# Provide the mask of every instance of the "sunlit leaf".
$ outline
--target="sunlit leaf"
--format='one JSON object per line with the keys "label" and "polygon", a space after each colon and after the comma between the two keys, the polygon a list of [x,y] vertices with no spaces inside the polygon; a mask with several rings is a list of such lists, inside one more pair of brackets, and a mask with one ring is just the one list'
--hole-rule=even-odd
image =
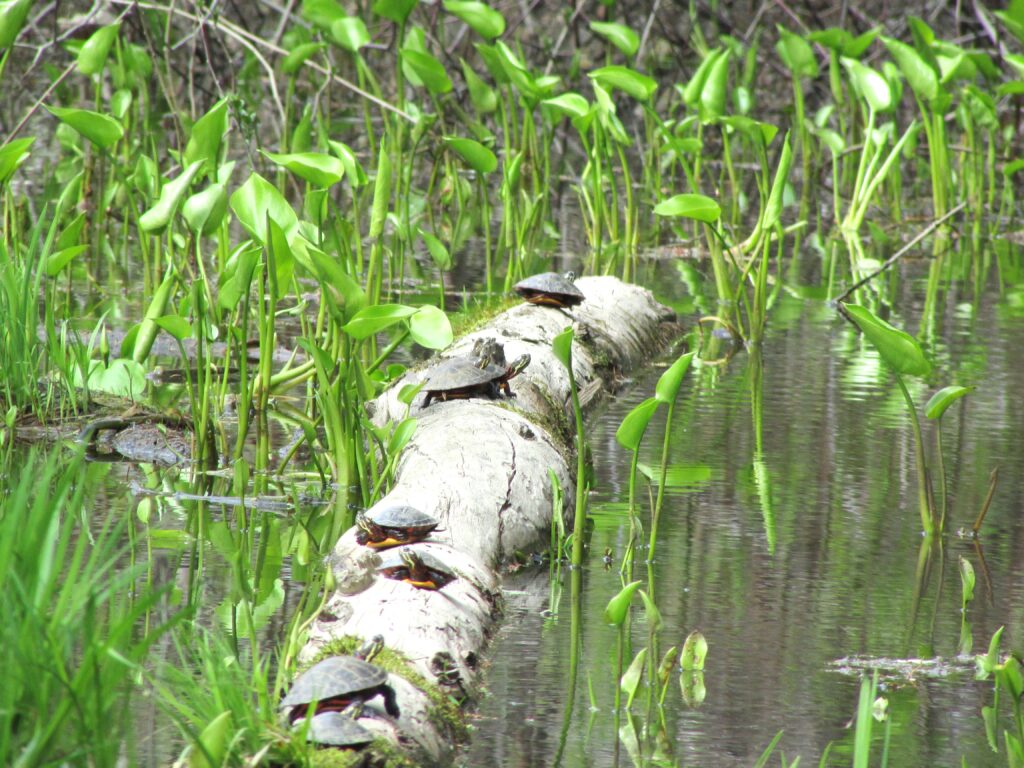
{"label": "sunlit leaf", "polygon": [[192,336],[193,332],[192,327],[186,319],[176,315],[166,315],[153,320],[159,327],[179,341],[183,340]]}
{"label": "sunlit leaf", "polygon": [[418,424],[417,418],[410,418],[405,419],[396,426],[390,438],[388,445],[388,456],[392,458],[396,456],[402,451],[414,434]]}
{"label": "sunlit leaf", "polygon": [[443,5],[445,9],[463,21],[479,35],[489,40],[499,37],[504,33],[506,26],[505,20],[500,12],[481,2],[475,2],[471,0],[443,0]]}
{"label": "sunlit leaf", "polygon": [[766,205],[762,225],[767,230],[771,230],[779,223],[784,200],[784,193],[792,163],[792,153],[789,140],[789,134],[787,133],[783,146],[776,172]]}
{"label": "sunlit leaf", "polygon": [[266,219],[268,215],[290,236],[298,227],[298,219],[291,206],[274,185],[256,173],[252,173],[245,183],[230,196],[230,205],[239,222],[255,240],[264,243],[266,236]]}
{"label": "sunlit leaf", "polygon": [[48,111],[93,144],[102,149],[109,149],[123,137],[124,130],[120,123],[113,118],[107,115],[88,110],[72,108],[53,107],[47,106]]}
{"label": "sunlit leaf", "polygon": [[570,326],[554,337],[552,343],[553,353],[566,369],[572,370],[572,344],[574,335],[572,327]]}
{"label": "sunlit leaf", "polygon": [[330,29],[331,37],[340,47],[352,53],[358,52],[362,48],[370,44],[371,37],[367,28],[362,19],[356,16],[347,16],[333,22]]}
{"label": "sunlit leaf", "polygon": [[936,72],[914,48],[900,41],[886,37],[882,37],[883,42],[905,78],[918,98],[928,103],[935,99],[939,92],[938,76]]}
{"label": "sunlit leaf", "polygon": [[634,595],[640,587],[643,582],[638,580],[625,586],[614,596],[610,600],[605,608],[604,615],[605,622],[617,626],[621,626],[627,616],[630,604]]}
{"label": "sunlit leaf", "polygon": [[627,26],[620,23],[593,21],[589,24],[591,30],[612,44],[628,58],[631,58],[638,52],[640,41],[639,34]]}
{"label": "sunlit leaf", "polygon": [[895,328],[863,307],[846,303],[845,308],[849,315],[876,349],[888,366],[898,373],[925,376],[931,371],[931,365],[925,356],[917,340],[905,332]]}
{"label": "sunlit leaf", "polygon": [[842,63],[849,73],[855,88],[860,95],[864,98],[875,112],[886,112],[893,106],[893,93],[887,81],[875,70],[854,59],[843,58]]}
{"label": "sunlit leaf", "polygon": [[969,560],[962,556],[959,556],[959,566],[962,588],[962,601],[964,606],[973,600],[976,578],[974,569]]}
{"label": "sunlit leaf", "polygon": [[953,403],[974,390],[974,387],[968,387],[952,385],[944,388],[934,393],[925,406],[925,413],[927,418],[932,419],[936,419],[941,418],[944,413]]}
{"label": "sunlit leaf", "polygon": [[22,28],[28,13],[33,4],[34,0],[6,0],[6,2],[0,2],[0,51],[9,48],[14,42]]}
{"label": "sunlit leaf", "polygon": [[202,166],[202,162],[197,160],[190,165],[174,180],[165,184],[162,188],[157,203],[139,217],[139,227],[143,232],[158,234],[164,231],[171,221],[179,206],[187,193],[192,181]]}
{"label": "sunlit leaf", "polygon": [[363,340],[417,313],[417,309],[406,305],[390,304],[383,304],[365,307],[357,312],[355,316],[341,329],[357,340]]}
{"label": "sunlit leaf", "polygon": [[444,311],[435,306],[429,305],[423,305],[410,318],[409,322],[410,330],[410,335],[417,344],[430,349],[441,350],[449,346],[453,340],[453,331],[449,319]]}
{"label": "sunlit leaf", "polygon": [[650,421],[660,404],[658,400],[652,397],[644,401],[632,409],[625,417],[617,430],[615,435],[617,442],[625,448],[634,452],[638,450],[644,434]]}
{"label": "sunlit leaf", "polygon": [[721,209],[718,203],[709,197],[700,194],[690,193],[682,193],[663,201],[654,207],[653,212],[659,216],[688,218],[709,223],[717,221],[721,215]]}
{"label": "sunlit leaf", "polygon": [[316,187],[325,188],[333,185],[340,181],[344,174],[345,168],[341,160],[331,155],[320,153],[309,152],[280,154],[261,150],[266,157],[276,164],[286,168],[299,177]]}
{"label": "sunlit leaf", "polygon": [[581,95],[574,92],[567,92],[558,96],[546,99],[542,103],[573,118],[581,118],[586,116],[590,110],[590,103]]}
{"label": "sunlit leaf", "polygon": [[699,113],[701,121],[706,124],[714,122],[724,116],[727,102],[729,54],[725,53],[713,61],[708,70],[703,89],[700,94],[699,105]]}
{"label": "sunlit leaf", "polygon": [[620,681],[620,688],[622,692],[626,694],[627,699],[624,707],[628,710],[639,688],[643,677],[648,649],[643,647],[633,659]]}
{"label": "sunlit leaf", "polygon": [[45,272],[48,277],[54,277],[58,274],[79,255],[88,250],[88,245],[84,244],[73,245],[51,253],[46,260],[45,267]]}
{"label": "sunlit leaf", "polygon": [[588,76],[605,88],[621,90],[640,101],[646,101],[650,99],[657,87],[657,82],[651,78],[627,67],[616,65],[611,65],[588,72]]}

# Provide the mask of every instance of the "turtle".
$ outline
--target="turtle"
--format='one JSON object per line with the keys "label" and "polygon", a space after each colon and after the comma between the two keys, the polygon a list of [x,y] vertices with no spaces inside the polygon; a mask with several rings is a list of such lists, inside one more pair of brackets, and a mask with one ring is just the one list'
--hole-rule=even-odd
{"label": "turtle", "polygon": [[415,508],[407,505],[396,504],[371,509],[359,514],[356,519],[357,530],[356,539],[358,543],[376,549],[383,549],[404,544],[413,543],[424,539],[439,526],[438,520]]}
{"label": "turtle", "polygon": [[503,352],[498,356],[488,351],[475,357],[467,356],[447,359],[430,371],[424,381],[426,396],[424,407],[428,407],[433,400],[465,399],[476,396],[498,397],[502,391],[509,397],[514,396],[508,382],[528,366],[531,359],[529,354],[523,354],[510,364],[505,365]]}
{"label": "turtle", "polygon": [[457,578],[439,559],[427,553],[418,553],[408,548],[396,553],[391,553],[383,559],[378,572],[390,579],[399,580],[421,589],[439,590]]}
{"label": "turtle", "polygon": [[525,278],[513,286],[514,290],[529,303],[560,308],[567,308],[580,304],[586,296],[574,285],[575,274],[570,271],[563,274],[552,272],[542,273]]}
{"label": "turtle", "polygon": [[337,711],[318,712],[310,721],[306,736],[307,741],[323,746],[356,749],[360,748],[372,742],[374,738],[373,734],[361,725],[352,717]]}
{"label": "turtle", "polygon": [[291,723],[306,716],[311,707],[318,713],[344,710],[354,703],[361,703],[382,695],[386,712],[393,717],[400,717],[400,712],[394,691],[388,683],[388,674],[383,669],[356,656],[333,656],[321,660],[297,678],[279,706],[283,709],[288,709],[288,718]]}

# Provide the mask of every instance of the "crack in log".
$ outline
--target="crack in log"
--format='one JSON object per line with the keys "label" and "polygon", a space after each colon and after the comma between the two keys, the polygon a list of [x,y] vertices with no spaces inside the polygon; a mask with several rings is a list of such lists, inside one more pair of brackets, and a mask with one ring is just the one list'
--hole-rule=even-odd
{"label": "crack in log", "polygon": [[504,558],[504,518],[503,513],[507,510],[511,508],[512,485],[517,473],[516,458],[516,449],[514,440],[510,437],[506,435],[510,446],[512,455],[511,460],[511,471],[508,476],[505,497],[498,511],[498,561],[501,562]]}

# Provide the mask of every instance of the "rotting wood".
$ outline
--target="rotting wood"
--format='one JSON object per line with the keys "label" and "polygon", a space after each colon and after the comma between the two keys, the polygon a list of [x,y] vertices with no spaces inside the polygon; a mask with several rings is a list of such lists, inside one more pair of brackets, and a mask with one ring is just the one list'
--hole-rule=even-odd
{"label": "rotting wood", "polygon": [[[394,486],[380,504],[409,504],[440,519],[441,527],[427,541],[410,546],[435,555],[461,577],[437,592],[376,576],[379,554],[355,542],[355,528],[342,535],[329,560],[337,584],[321,615],[313,623],[301,659],[308,663],[380,633],[390,651],[404,657],[412,676],[431,681],[441,691],[473,692],[479,672],[478,659],[500,615],[499,566],[516,552],[526,550],[549,535],[553,506],[552,474],[564,490],[574,487],[574,462],[566,410],[569,394],[569,377],[551,350],[552,338],[572,323],[576,331],[573,352],[574,375],[582,389],[612,389],[618,373],[636,369],[678,335],[674,313],[656,302],[649,291],[608,277],[593,277],[577,282],[587,299],[570,314],[554,308],[524,304],[508,310],[455,344],[445,356],[469,354],[478,339],[494,338],[503,346],[507,360],[530,353],[532,364],[510,383],[516,398],[452,400],[424,407],[421,393],[410,410],[396,398],[403,384],[420,382],[434,364],[413,372],[372,404],[372,416],[378,424],[416,416],[418,425],[398,464]],[[403,713],[397,722],[389,721],[375,702],[366,706],[376,716],[359,721],[379,732],[386,731],[419,764],[451,762],[454,735],[461,723],[445,722],[424,692],[394,674],[390,675]],[[573,493],[566,493],[565,517],[571,517]]]}

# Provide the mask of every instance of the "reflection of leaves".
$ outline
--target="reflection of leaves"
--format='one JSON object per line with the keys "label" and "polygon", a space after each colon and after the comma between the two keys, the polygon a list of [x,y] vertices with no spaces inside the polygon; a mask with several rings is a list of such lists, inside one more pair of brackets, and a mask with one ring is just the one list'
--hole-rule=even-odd
{"label": "reflection of leaves", "polygon": [[706,689],[704,683],[704,673],[701,671],[684,671],[680,677],[680,684],[683,699],[688,706],[692,707],[696,707],[702,704],[706,697]]}

